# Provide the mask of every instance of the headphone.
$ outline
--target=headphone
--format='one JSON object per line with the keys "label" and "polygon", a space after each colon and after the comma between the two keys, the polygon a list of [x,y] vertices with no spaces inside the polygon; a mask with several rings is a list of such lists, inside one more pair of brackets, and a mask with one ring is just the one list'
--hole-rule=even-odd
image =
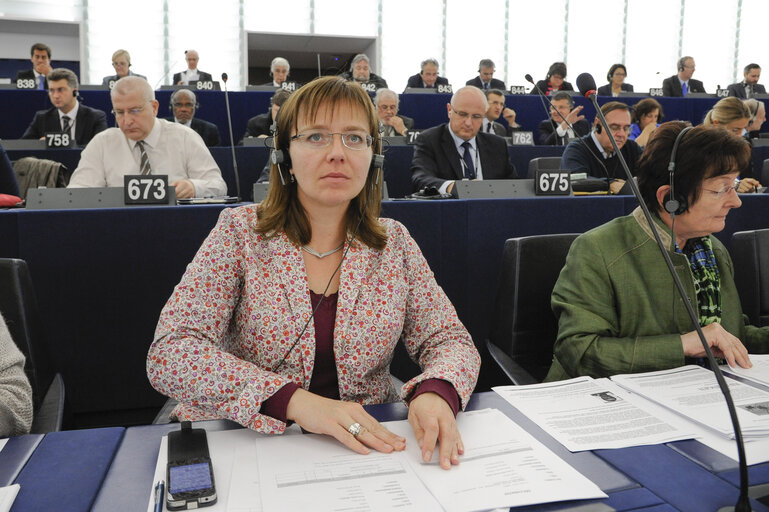
{"label": "headphone", "polygon": [[678,147],[682,140],[685,133],[694,127],[688,126],[681,130],[681,131],[676,138],[672,149],[670,162],[668,164],[670,191],[665,201],[664,206],[665,210],[672,216],[678,215],[686,211],[688,207],[688,201],[686,197],[682,196],[676,196],[674,188],[674,177],[676,162],[675,162]]}
{"label": "headphone", "polygon": [[[289,174],[292,164],[288,149],[288,145],[284,148],[276,147],[271,151],[270,161],[277,166],[278,172],[282,185],[286,187],[286,180],[283,173]],[[368,173],[369,175],[374,173],[375,177],[372,183],[372,190],[379,185],[382,168],[384,164],[384,156],[381,154],[373,153]],[[280,139],[276,121],[271,128],[273,131],[272,143],[277,143]],[[293,182],[293,176],[290,176],[290,181]]]}
{"label": "headphone", "polygon": [[599,121],[595,128],[595,132],[598,134],[602,133],[602,126]]}
{"label": "headphone", "polygon": [[677,69],[680,73],[680,71],[684,71],[685,67],[685,62],[691,57],[683,57],[678,61],[677,65]]}

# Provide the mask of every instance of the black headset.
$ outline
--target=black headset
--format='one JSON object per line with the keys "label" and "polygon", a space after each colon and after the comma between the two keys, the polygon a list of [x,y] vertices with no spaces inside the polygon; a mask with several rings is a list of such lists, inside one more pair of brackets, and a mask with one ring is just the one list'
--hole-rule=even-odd
{"label": "black headset", "polygon": [[686,211],[688,207],[688,199],[684,196],[676,196],[674,188],[674,178],[676,162],[676,156],[678,147],[682,140],[685,133],[694,127],[688,126],[683,128],[676,138],[672,149],[670,161],[668,165],[670,190],[664,204],[665,210],[672,216],[678,215]]}

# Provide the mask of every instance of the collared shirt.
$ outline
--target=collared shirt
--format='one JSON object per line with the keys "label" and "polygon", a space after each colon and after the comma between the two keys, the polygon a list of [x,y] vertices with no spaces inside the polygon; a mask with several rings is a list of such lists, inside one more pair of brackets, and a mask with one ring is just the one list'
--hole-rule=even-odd
{"label": "collared shirt", "polygon": [[684,81],[679,78],[681,77],[678,77],[679,82],[681,86],[682,92],[683,92],[684,86],[685,84],[687,88],[687,92],[692,92],[688,90],[688,80]]}
{"label": "collared shirt", "polygon": [[[227,194],[227,186],[216,163],[201,137],[193,130],[179,124],[156,118],[153,128],[144,141],[153,174],[168,175],[169,184],[187,178],[194,185],[196,197],[219,196]],[[140,152],[135,141],[127,138],[119,128],[109,128],[95,136],[82,152],[80,161],[70,180],[69,187],[123,187],[125,174],[139,174],[140,160]]]}
{"label": "collared shirt", "polygon": [[181,82],[185,85],[189,85],[189,82],[192,81],[199,80],[199,73],[197,69],[192,70],[188,69],[181,73]]}
{"label": "collared shirt", "polygon": [[488,118],[484,118],[483,123],[483,125],[481,131],[485,133],[489,133],[496,134],[494,130],[493,123],[494,121],[489,120]]}
{"label": "collared shirt", "polygon": [[599,142],[597,138],[595,130],[594,130],[592,131],[591,132],[591,138],[602,155],[604,159],[607,159],[613,156],[614,154],[613,152],[610,154],[605,151],[603,147]]}
{"label": "collared shirt", "polygon": [[77,115],[79,108],[79,102],[75,99],[75,106],[68,113],[64,113],[61,109],[57,109],[59,116],[60,127],[63,127],[62,118],[66,115],[70,120],[70,136],[74,141],[75,135],[75,126]]}
{"label": "collared shirt", "polygon": [[174,119],[175,123],[192,128],[191,125],[191,118],[190,120],[186,122],[183,122],[179,121],[175,116]]}
{"label": "collared shirt", "polygon": [[560,138],[567,137],[571,139],[571,138],[575,138],[575,132],[569,127],[566,128],[568,129],[563,129],[562,126],[562,122],[556,125],[556,133]]}
{"label": "collared shirt", "polygon": [[[477,141],[476,137],[474,137],[468,141],[470,144],[470,154],[475,166],[476,178],[478,180],[483,180],[479,153],[477,147]],[[463,170],[465,165],[463,157],[465,149],[462,145],[466,141],[454,134],[449,123],[447,126],[457,149],[460,162],[460,165]],[[451,181],[445,181],[439,190],[442,193],[446,193],[446,190]]]}

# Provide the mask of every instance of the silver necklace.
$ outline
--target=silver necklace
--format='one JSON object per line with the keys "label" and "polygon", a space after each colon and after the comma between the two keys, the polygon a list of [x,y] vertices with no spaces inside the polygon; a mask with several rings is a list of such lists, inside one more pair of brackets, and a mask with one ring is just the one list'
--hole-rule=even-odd
{"label": "silver necklace", "polygon": [[302,249],[308,253],[320,259],[324,258],[341,250],[344,245],[344,241],[338,247],[329,251],[322,253],[318,252],[307,245],[302,246]]}

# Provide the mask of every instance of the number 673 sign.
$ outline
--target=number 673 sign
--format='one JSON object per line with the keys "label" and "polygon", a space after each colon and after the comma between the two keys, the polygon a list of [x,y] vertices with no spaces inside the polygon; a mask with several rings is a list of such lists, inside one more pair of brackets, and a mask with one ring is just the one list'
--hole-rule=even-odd
{"label": "number 673 sign", "polygon": [[571,190],[570,172],[566,171],[557,171],[539,170],[536,172],[535,185],[535,195],[571,195]]}
{"label": "number 673 sign", "polygon": [[124,201],[126,205],[135,204],[168,204],[168,175],[124,175]]}

